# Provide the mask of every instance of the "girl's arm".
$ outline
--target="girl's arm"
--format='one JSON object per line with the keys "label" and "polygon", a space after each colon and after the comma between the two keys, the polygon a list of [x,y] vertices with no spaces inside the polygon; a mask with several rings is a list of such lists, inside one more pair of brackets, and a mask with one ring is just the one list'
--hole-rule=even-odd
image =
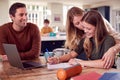
{"label": "girl's arm", "polygon": [[75,63],[82,65],[80,66],[89,67],[93,67],[100,68],[104,68],[103,65],[104,65],[104,61],[100,60],[102,59],[96,60],[88,60],[90,61],[76,59],[71,59],[69,62],[69,63],[75,65],[73,64],[77,64]]}
{"label": "girl's arm", "polygon": [[78,54],[74,51],[72,51],[62,56],[58,57],[54,57],[48,58],[48,63],[53,64],[59,63],[63,62],[68,61],[73,58],[75,58]]}

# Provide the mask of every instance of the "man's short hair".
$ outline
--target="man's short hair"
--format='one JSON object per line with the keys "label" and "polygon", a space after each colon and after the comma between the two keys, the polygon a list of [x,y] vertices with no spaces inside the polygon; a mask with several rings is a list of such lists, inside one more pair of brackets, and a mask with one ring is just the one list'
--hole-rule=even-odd
{"label": "man's short hair", "polygon": [[9,9],[9,14],[13,16],[15,16],[16,10],[16,9],[25,7],[26,9],[26,5],[22,3],[17,2],[13,4],[12,4],[10,8]]}

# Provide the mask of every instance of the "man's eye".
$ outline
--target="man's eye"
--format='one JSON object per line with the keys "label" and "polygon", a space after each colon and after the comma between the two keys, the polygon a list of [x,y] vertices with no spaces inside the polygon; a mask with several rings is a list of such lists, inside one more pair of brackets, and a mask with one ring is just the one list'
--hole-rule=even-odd
{"label": "man's eye", "polygon": [[77,22],[76,25],[79,25],[79,22]]}
{"label": "man's eye", "polygon": [[23,16],[23,14],[20,14],[20,16]]}
{"label": "man's eye", "polygon": [[84,28],[86,28],[82,25],[80,25]]}
{"label": "man's eye", "polygon": [[24,15],[27,16],[27,13]]}
{"label": "man's eye", "polygon": [[88,30],[91,30],[89,27]]}

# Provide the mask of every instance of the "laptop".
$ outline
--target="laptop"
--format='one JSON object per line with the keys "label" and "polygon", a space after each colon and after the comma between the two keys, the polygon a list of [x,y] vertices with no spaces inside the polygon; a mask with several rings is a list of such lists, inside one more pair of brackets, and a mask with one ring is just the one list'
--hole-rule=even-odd
{"label": "laptop", "polygon": [[19,54],[17,50],[17,48],[15,44],[5,44],[4,42],[3,47],[5,52],[8,58],[8,60],[11,66],[17,67],[23,69],[27,69],[38,68],[46,66],[41,64],[42,63],[29,61],[24,62],[22,61]]}

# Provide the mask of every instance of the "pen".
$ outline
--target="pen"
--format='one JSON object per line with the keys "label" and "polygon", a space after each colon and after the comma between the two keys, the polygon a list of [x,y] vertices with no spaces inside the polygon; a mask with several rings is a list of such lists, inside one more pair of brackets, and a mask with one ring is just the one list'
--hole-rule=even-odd
{"label": "pen", "polygon": [[46,47],[46,51],[48,54],[50,58],[50,55],[48,49]]}

